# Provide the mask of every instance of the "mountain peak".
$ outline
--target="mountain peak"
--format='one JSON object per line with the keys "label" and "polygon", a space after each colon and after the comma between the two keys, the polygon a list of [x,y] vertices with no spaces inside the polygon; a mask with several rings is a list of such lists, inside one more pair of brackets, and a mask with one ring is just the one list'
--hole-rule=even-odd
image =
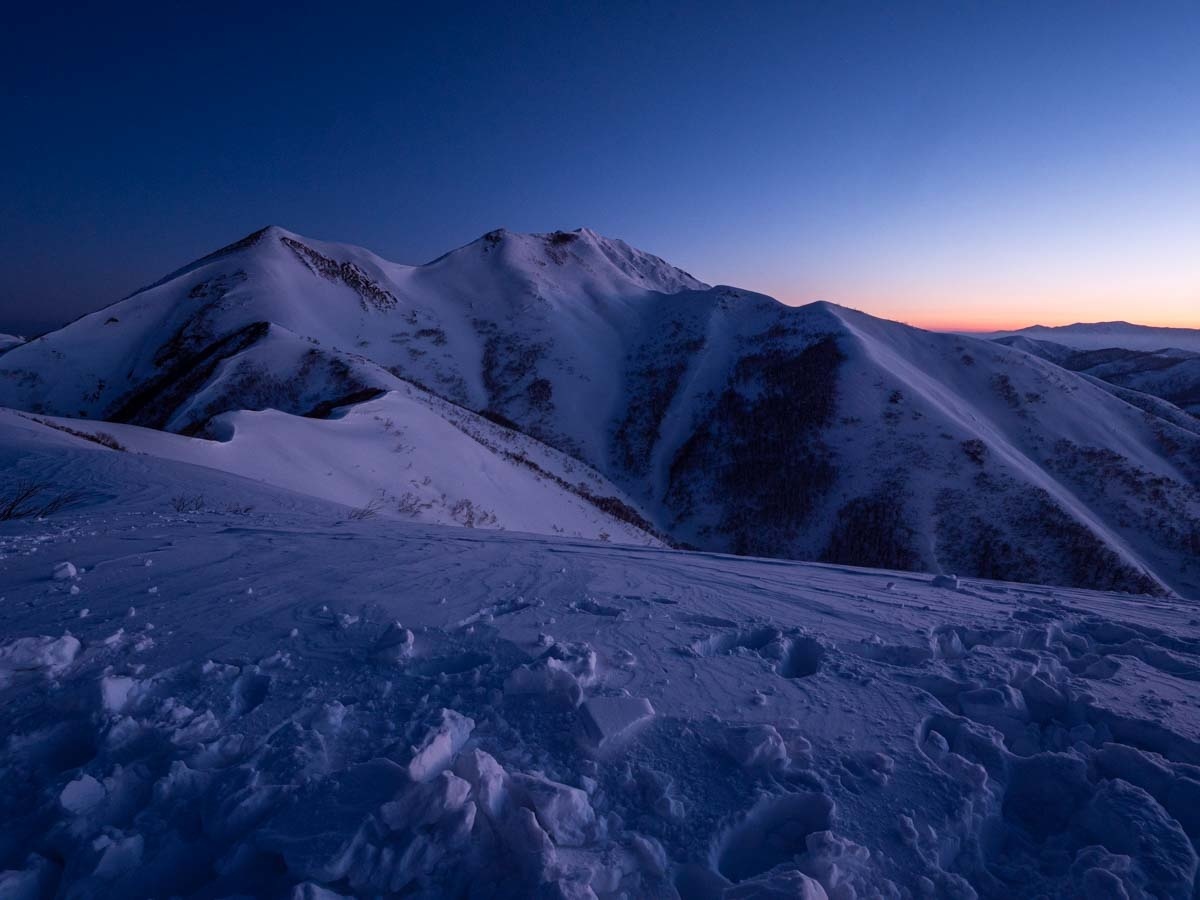
{"label": "mountain peak", "polygon": [[428,269],[446,266],[475,267],[482,261],[489,270],[499,267],[535,283],[552,281],[561,286],[576,283],[586,293],[588,285],[602,284],[610,287],[621,284],[643,291],[666,293],[705,289],[709,286],[657,256],[631,246],[623,240],[607,237],[589,228],[580,227],[573,230],[536,233],[515,232],[505,228],[493,229],[475,240],[435,259],[419,268]]}

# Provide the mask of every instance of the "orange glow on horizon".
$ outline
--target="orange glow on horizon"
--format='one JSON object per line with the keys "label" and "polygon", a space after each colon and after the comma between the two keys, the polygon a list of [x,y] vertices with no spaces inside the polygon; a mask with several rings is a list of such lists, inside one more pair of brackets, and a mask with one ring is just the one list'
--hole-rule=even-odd
{"label": "orange glow on horizon", "polygon": [[1122,321],[1148,327],[1200,329],[1200,297],[1139,301],[1113,297],[1091,297],[1070,300],[1026,297],[1016,300],[1011,298],[993,299],[977,295],[968,300],[958,298],[971,296],[967,291],[955,298],[933,295],[920,295],[910,290],[888,295],[846,292],[839,298],[834,291],[824,292],[822,296],[799,299],[786,290],[773,294],[791,305],[799,305],[821,299],[881,318],[902,322],[925,330],[970,333],[1014,331],[1036,325],[1052,327],[1082,323]]}
{"label": "orange glow on horizon", "polygon": [[1138,314],[1089,314],[1085,311],[1080,314],[1042,314],[1031,317],[1021,318],[1012,314],[982,314],[971,317],[905,316],[899,311],[894,314],[876,313],[865,307],[864,312],[899,321],[925,330],[967,333],[983,333],[1015,331],[1032,326],[1055,327],[1083,323],[1122,321],[1145,327],[1200,329],[1200,314],[1191,319],[1160,318]]}

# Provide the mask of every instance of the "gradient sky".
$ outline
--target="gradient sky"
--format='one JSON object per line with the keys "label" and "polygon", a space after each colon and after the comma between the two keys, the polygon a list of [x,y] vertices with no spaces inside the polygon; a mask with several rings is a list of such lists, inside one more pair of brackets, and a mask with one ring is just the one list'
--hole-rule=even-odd
{"label": "gradient sky", "polygon": [[831,0],[819,3],[593,3],[441,5],[295,3],[251,9],[215,4],[95,4],[89,9],[10,9],[0,36],[0,82],[6,121],[0,155],[0,330],[38,331],[118,298],[189,260],[270,222],[319,238],[363,245],[394,261],[423,262],[496,226],[532,232],[585,225],[658,254],[706,280],[757,289],[794,304],[822,298],[927,327],[987,328],[1113,319],[1200,328],[1200,2],[863,2]]}

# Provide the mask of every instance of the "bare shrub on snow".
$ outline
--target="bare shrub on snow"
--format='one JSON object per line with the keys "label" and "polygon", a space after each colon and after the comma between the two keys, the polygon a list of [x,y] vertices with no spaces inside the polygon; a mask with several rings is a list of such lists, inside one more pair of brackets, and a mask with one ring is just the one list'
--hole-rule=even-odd
{"label": "bare shrub on snow", "polygon": [[26,518],[39,518],[48,516],[80,501],[84,495],[78,491],[61,491],[54,493],[51,485],[47,482],[39,482],[27,479],[14,482],[12,486],[0,491],[0,522]]}
{"label": "bare shrub on snow", "polygon": [[175,512],[180,513],[199,512],[205,508],[205,497],[202,493],[193,495],[175,495],[170,500],[170,505]]}

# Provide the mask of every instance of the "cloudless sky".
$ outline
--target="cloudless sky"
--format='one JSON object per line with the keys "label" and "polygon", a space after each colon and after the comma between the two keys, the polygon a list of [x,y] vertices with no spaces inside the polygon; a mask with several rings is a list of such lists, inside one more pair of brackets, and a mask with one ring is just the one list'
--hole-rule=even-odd
{"label": "cloudless sky", "polygon": [[430,4],[108,4],[10,9],[0,30],[0,330],[38,331],[118,298],[194,258],[270,222],[318,238],[363,245],[396,262],[424,262],[497,226],[533,232],[586,225],[662,256],[709,282],[738,284],[796,304],[822,298],[927,327],[985,328],[1112,319],[1200,328],[1200,2],[831,1],[806,3],[661,2]]}

